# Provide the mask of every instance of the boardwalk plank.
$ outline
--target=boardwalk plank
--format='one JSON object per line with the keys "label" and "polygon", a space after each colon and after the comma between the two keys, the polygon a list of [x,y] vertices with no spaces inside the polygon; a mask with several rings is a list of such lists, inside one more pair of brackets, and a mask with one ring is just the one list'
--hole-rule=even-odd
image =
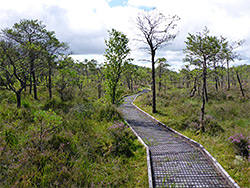
{"label": "boardwalk plank", "polygon": [[136,96],[136,95],[125,97],[125,102],[120,108],[124,118],[148,146],[150,151],[151,165],[153,180],[153,186],[156,187],[210,187],[218,187],[222,188],[237,187],[222,172],[217,169],[208,155],[199,148],[193,145],[185,139],[180,138],[180,136],[160,125],[149,117],[137,109],[131,104]]}

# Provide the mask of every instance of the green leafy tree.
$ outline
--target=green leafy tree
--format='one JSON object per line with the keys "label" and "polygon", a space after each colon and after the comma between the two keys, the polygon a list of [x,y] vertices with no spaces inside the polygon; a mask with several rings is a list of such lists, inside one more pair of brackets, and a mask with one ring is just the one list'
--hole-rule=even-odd
{"label": "green leafy tree", "polygon": [[176,38],[177,34],[173,32],[176,26],[175,22],[179,20],[179,16],[173,16],[168,18],[161,13],[155,9],[148,12],[145,11],[138,15],[137,19],[136,20],[136,24],[137,28],[141,31],[142,35],[140,37],[139,41],[143,42],[147,47],[144,48],[149,51],[151,55],[152,73],[152,87],[151,85],[153,95],[152,96],[152,112],[155,113],[157,112],[156,107],[156,91],[155,70],[155,62],[156,64],[155,58],[157,50],[167,45],[171,41],[172,41]]}
{"label": "green leafy tree", "polygon": [[34,97],[36,99],[38,99],[37,94],[37,73],[40,69],[45,67],[44,61],[41,61],[41,58],[45,56],[48,57],[49,64],[51,64],[51,60],[56,53],[63,47],[63,49],[66,45],[59,42],[55,37],[55,33],[50,31],[46,31],[46,27],[41,21],[35,20],[22,19],[19,23],[15,23],[12,28],[7,28],[2,30],[2,35],[5,39],[14,43],[20,47],[27,54],[26,59],[29,63],[29,78],[30,94],[32,91],[32,87],[33,85]]}
{"label": "green leafy tree", "polygon": [[190,79],[191,74],[190,73],[190,69],[189,65],[185,65],[180,71],[180,74],[182,78],[182,86],[183,84],[183,87],[186,82],[186,87],[189,88],[190,86],[190,81],[191,77]]}
{"label": "green leafy tree", "polygon": [[67,44],[58,42],[60,41],[55,37],[55,32],[48,31],[44,28],[47,27],[37,20],[28,20],[24,19],[17,23],[11,28],[7,28],[2,30],[1,35],[1,41],[0,52],[2,57],[1,60],[1,79],[7,89],[9,89],[15,92],[17,97],[17,106],[20,107],[21,105],[21,93],[24,88],[25,90],[27,86],[30,86],[30,94],[33,86],[34,98],[38,100],[37,93],[38,77],[37,73],[41,72],[40,73],[48,71],[49,81],[48,88],[49,86],[50,99],[52,96],[52,77],[52,68],[56,67],[55,61],[60,54],[68,48]]}
{"label": "green leafy tree", "polygon": [[[201,70],[196,68],[196,69],[191,70],[189,73],[190,78],[193,82],[193,86],[190,92],[190,97],[193,97],[195,94],[198,89],[198,92],[198,96],[199,94],[199,87],[200,79],[202,72]],[[198,88],[197,90],[197,86]]]}
{"label": "green leafy tree", "polygon": [[58,56],[64,55],[63,54],[63,52],[67,51],[69,47],[68,44],[61,42],[56,38],[55,33],[56,32],[47,32],[48,38],[48,40],[44,47],[45,47],[46,52],[43,57],[44,57],[47,62],[48,76],[48,82],[49,98],[52,99],[52,78],[53,70],[55,70],[57,63]]}
{"label": "green leafy tree", "polygon": [[190,62],[192,64],[202,68],[202,101],[201,112],[200,125],[200,129],[203,133],[204,129],[204,121],[205,109],[205,105],[208,100],[207,87],[207,70],[210,62],[214,60],[216,56],[220,51],[221,48],[218,40],[217,37],[207,35],[209,34],[209,29],[205,28],[202,33],[198,33],[195,35],[189,33],[189,36],[187,37],[187,41],[185,41],[187,47],[183,50],[186,54],[186,60]]}
{"label": "green leafy tree", "polygon": [[74,63],[73,59],[69,57],[65,56],[59,61],[57,78],[56,81],[56,89],[59,94],[62,101],[68,101],[73,99],[74,97],[75,92],[74,91],[74,86],[76,86],[78,81],[77,80],[77,74],[76,70],[73,69]]}
{"label": "green leafy tree", "polygon": [[1,40],[3,41],[0,41],[0,76],[1,86],[3,86],[7,89],[12,91],[16,94],[17,104],[17,108],[21,107],[21,94],[23,90],[26,86],[26,80],[29,73],[30,72],[26,70],[29,65],[26,60],[26,56],[27,54],[17,45],[14,42]]}
{"label": "green leafy tree", "polygon": [[125,63],[131,61],[128,57],[131,51],[128,45],[129,41],[129,40],[126,35],[114,29],[110,30],[112,31],[108,31],[109,35],[109,40],[105,40],[105,43],[107,47],[104,55],[106,59],[105,64],[105,79],[106,77],[105,85],[106,95],[108,99],[112,104],[116,104],[120,101],[121,97],[121,89],[120,91],[118,87],[119,87],[120,83],[119,83],[121,75],[124,70],[124,67]]}
{"label": "green leafy tree", "polygon": [[171,65],[167,64],[167,59],[163,57],[164,58],[158,58],[156,62],[158,65],[157,69],[156,67],[156,72],[158,72],[158,90],[160,93],[162,86],[162,82],[163,78],[162,77],[165,71],[165,69]]}
{"label": "green leafy tree", "polygon": [[132,64],[132,63],[127,62],[126,64],[125,62],[125,69],[124,74],[126,81],[126,83],[128,87],[128,89],[132,91],[133,93],[133,84],[135,75],[137,70],[137,66]]}

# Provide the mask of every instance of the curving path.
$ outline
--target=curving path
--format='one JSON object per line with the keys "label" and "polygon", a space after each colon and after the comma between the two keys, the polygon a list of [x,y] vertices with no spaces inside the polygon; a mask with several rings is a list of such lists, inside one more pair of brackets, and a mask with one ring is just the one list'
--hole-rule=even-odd
{"label": "curving path", "polygon": [[[188,140],[177,133],[172,131],[168,128],[164,127],[144,113],[138,110],[132,103],[137,95],[133,95],[125,98],[124,104],[120,108],[124,118],[141,139],[145,142],[149,149],[153,187],[181,187],[185,188],[200,187],[205,187],[214,188],[218,187],[222,188],[234,187],[238,187],[238,186],[223,169],[221,170],[216,167],[214,159],[205,152],[198,146]],[[140,94],[148,91],[144,90]]]}

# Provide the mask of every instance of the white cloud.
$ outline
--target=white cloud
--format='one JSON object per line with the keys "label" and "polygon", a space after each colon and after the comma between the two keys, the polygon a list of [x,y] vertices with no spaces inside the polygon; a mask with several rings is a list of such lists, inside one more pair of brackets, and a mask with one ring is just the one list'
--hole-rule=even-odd
{"label": "white cloud", "polygon": [[25,18],[42,20],[49,30],[56,31],[57,37],[61,40],[69,43],[74,53],[79,54],[85,54],[84,57],[95,57],[99,58],[103,53],[105,48],[104,39],[108,37],[107,32],[108,29],[114,28],[127,34],[131,41],[130,45],[132,50],[131,57],[135,58],[135,63],[145,65],[140,59],[150,59],[148,52],[138,49],[141,45],[131,39],[136,38],[136,29],[131,23],[130,19],[135,19],[139,11],[139,7],[155,7],[162,11],[165,15],[178,15],[181,19],[177,24],[177,28],[180,32],[179,35],[173,43],[157,53],[158,57],[166,56],[170,64],[177,66],[184,56],[182,50],[185,46],[184,42],[189,32],[192,33],[200,32],[206,25],[210,30],[212,34],[218,36],[222,35],[226,37],[230,40],[246,39],[247,41],[239,51],[244,56],[244,62],[249,62],[250,58],[248,53],[250,46],[250,5],[249,0],[162,0],[128,0],[126,5],[110,7],[109,4],[110,0],[35,0],[8,0],[1,3],[0,12],[0,28],[10,27],[21,19]]}

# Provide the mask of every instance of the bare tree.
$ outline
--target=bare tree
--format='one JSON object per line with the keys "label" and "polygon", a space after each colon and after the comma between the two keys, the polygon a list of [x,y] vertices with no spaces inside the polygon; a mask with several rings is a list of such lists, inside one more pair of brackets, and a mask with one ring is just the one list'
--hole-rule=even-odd
{"label": "bare tree", "polygon": [[162,14],[162,13],[155,9],[148,12],[146,11],[142,12],[137,16],[136,23],[135,23],[137,28],[141,31],[138,41],[140,41],[147,45],[145,46],[147,47],[142,48],[148,50],[151,55],[152,71],[152,90],[153,94],[152,101],[152,113],[156,113],[156,105],[155,72],[155,61],[156,51],[161,48],[169,44],[169,42],[174,40],[176,38],[177,34],[174,30],[176,26],[175,22],[181,19],[177,16],[167,17]]}

